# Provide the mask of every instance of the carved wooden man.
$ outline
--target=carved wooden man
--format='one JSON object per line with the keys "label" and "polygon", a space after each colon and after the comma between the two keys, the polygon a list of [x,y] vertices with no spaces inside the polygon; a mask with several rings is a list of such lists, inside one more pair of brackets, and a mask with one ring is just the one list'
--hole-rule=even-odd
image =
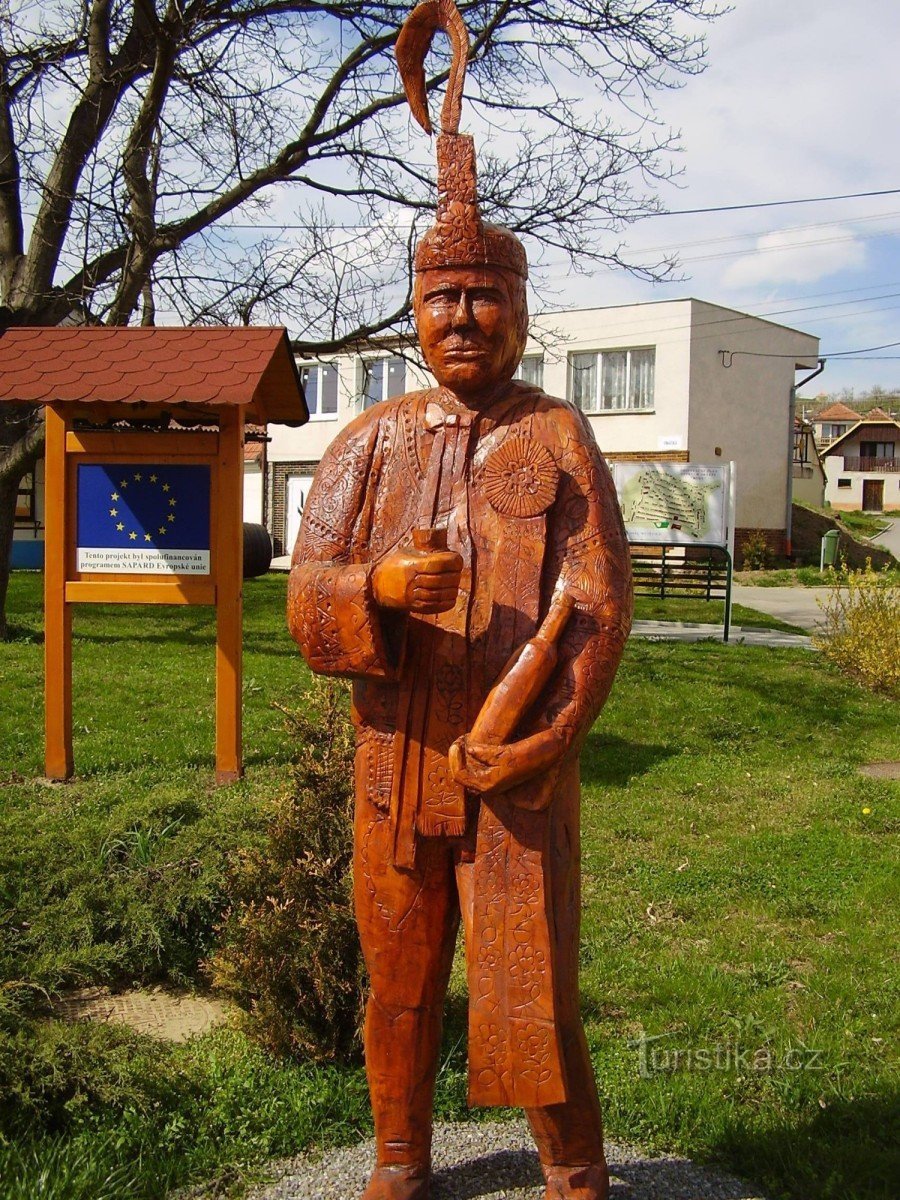
{"label": "carved wooden man", "polygon": [[[604,1199],[608,1191],[599,1105],[579,1013],[577,979],[579,920],[579,749],[609,692],[629,629],[631,606],[628,553],[613,484],[585,420],[571,405],[512,379],[526,343],[525,250],[511,233],[482,221],[477,204],[473,140],[457,132],[468,41],[452,0],[432,0],[413,11],[398,40],[397,55],[412,111],[430,133],[421,63],[436,29],[445,28],[454,45],[454,64],[437,143],[439,183],[438,219],[416,250],[415,313],[422,353],[439,386],[381,403],[361,415],[336,439],[321,462],[306,506],[290,575],[289,626],[313,671],[353,678],[353,719],[357,729],[354,903],[371,987],[365,1023],[365,1055],[376,1129],[377,1164],[363,1200],[422,1200],[429,1195],[432,1104],[444,1000],[460,916],[464,925],[469,989],[469,1103],[524,1106],[539,1149],[548,1198]],[[497,688],[508,660],[543,630]]]}

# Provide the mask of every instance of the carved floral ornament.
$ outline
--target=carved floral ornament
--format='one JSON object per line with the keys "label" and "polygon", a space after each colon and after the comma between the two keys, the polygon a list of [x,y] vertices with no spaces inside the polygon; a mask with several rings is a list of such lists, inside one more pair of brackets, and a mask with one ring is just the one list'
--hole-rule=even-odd
{"label": "carved floral ornament", "polygon": [[489,456],[485,465],[483,480],[485,493],[492,507],[504,516],[523,518],[534,517],[546,511],[555,500],[559,479],[559,471],[553,457],[546,447],[536,441],[522,437],[516,437],[506,442]]}

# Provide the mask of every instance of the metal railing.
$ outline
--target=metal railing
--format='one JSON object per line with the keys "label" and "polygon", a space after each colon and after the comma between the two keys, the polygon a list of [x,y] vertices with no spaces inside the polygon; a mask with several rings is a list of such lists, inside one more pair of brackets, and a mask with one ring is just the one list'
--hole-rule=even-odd
{"label": "metal railing", "polygon": [[900,473],[900,458],[888,458],[853,456],[844,456],[844,471],[854,472]]}
{"label": "metal railing", "polygon": [[732,571],[731,557],[727,550],[719,545],[695,544],[687,548],[683,546],[655,546],[634,543],[630,546],[634,589],[636,595],[653,596],[663,599],[681,598],[708,601],[725,600],[723,640],[728,641],[730,631]]}

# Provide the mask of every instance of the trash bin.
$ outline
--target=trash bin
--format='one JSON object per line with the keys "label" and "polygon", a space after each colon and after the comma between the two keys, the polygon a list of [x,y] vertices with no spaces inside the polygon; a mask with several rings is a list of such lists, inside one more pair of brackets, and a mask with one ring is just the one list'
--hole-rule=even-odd
{"label": "trash bin", "polygon": [[820,563],[820,571],[827,567],[834,567],[837,561],[838,547],[840,535],[839,530],[833,529],[828,531],[822,536]]}

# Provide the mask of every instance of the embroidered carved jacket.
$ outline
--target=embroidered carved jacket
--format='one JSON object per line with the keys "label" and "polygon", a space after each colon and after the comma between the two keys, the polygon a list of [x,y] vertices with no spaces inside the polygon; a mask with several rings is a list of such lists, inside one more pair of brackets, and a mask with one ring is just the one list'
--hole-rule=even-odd
{"label": "embroidered carved jacket", "polygon": [[[614,487],[584,417],[573,406],[515,382],[488,409],[475,412],[437,389],[388,400],[363,413],[335,439],[318,468],[303,515],[289,580],[289,627],[314,672],[353,677],[353,716],[357,731],[356,789],[392,820],[395,866],[413,868],[418,837],[460,838],[475,860],[475,904],[470,955],[470,1097],[474,1103],[533,1106],[565,1100],[564,1068],[555,1030],[560,982],[555,978],[547,851],[554,789],[578,788],[577,753],[611,686],[631,620],[629,557]],[[516,737],[552,727],[560,739],[560,761],[539,776],[481,803],[451,779],[447,758],[450,745],[468,730],[509,656],[534,634],[560,581],[578,604],[560,641],[558,668]],[[410,544],[414,527],[445,526],[449,545],[465,562],[457,605],[451,612],[426,616],[379,611],[372,593],[372,569],[390,551]]]}

